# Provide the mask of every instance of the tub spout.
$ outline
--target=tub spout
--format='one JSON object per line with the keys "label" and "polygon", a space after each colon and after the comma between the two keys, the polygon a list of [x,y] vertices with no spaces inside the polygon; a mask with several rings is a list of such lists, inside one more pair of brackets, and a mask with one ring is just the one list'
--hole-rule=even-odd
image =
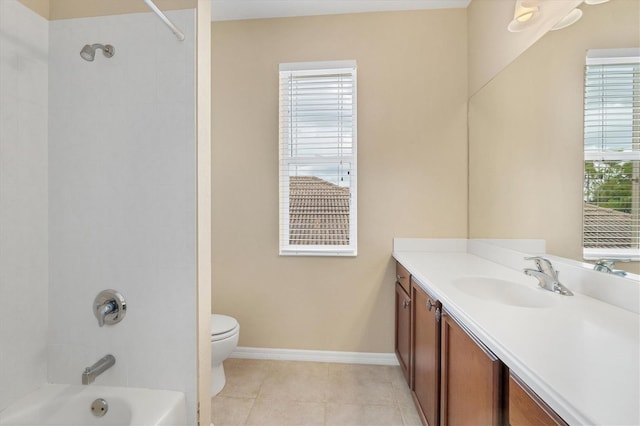
{"label": "tub spout", "polygon": [[95,378],[114,365],[116,361],[114,355],[108,354],[99,360],[91,366],[86,368],[82,374],[82,384],[87,385],[93,382]]}

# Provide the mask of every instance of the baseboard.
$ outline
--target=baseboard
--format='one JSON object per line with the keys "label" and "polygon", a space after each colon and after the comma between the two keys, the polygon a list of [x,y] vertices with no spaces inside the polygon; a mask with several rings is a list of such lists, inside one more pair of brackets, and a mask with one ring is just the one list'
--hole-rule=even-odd
{"label": "baseboard", "polygon": [[239,347],[230,355],[230,358],[251,359],[279,360],[304,361],[361,364],[390,365],[399,365],[395,353],[373,353],[351,352],[328,351],[300,350],[265,348]]}

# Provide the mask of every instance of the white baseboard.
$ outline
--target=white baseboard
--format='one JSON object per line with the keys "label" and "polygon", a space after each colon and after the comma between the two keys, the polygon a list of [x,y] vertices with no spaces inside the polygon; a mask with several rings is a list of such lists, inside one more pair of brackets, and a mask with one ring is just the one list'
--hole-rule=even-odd
{"label": "white baseboard", "polygon": [[265,348],[238,347],[230,356],[230,358],[276,360],[305,361],[339,363],[364,364],[387,365],[399,365],[395,353],[373,353],[351,352],[327,351],[301,350]]}

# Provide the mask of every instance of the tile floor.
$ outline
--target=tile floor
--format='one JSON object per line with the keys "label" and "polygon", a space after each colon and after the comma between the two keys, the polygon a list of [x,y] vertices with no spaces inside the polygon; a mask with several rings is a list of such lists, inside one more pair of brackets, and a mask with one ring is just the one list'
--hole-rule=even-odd
{"label": "tile floor", "polygon": [[224,362],[227,383],[222,392],[212,399],[212,420],[215,426],[257,425],[262,426],[310,426],[314,425],[361,426],[383,425],[388,426],[421,425],[410,392],[399,367],[366,365],[262,360],[229,359]]}

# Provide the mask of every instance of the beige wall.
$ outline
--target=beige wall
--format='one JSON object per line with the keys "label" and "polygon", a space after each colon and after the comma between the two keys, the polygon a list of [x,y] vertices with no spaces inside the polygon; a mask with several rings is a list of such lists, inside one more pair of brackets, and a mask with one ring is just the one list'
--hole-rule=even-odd
{"label": "beige wall", "polygon": [[[28,0],[19,0],[23,3],[42,16],[51,20],[114,15],[119,14],[132,13],[149,12],[148,6],[141,0]],[[154,0],[154,3],[162,10],[188,9],[195,8],[197,3],[196,0]]]}
{"label": "beige wall", "polygon": [[[472,98],[469,105],[469,129],[470,183],[469,226],[471,238],[545,238],[550,253],[581,260],[583,148],[583,75],[586,49],[640,46],[640,29],[638,22],[640,3],[636,0],[616,0],[603,5],[583,7],[584,15],[581,21],[569,28],[547,34]],[[629,267],[638,271],[638,263]]]}
{"label": "beige wall", "polygon": [[[391,254],[393,237],[467,237],[466,46],[466,9],[362,14],[212,23],[213,153],[213,312],[231,314],[241,323],[240,346],[370,352],[393,352],[394,275]],[[359,253],[356,258],[278,257],[278,64],[284,62],[332,60],[356,59],[358,67],[358,197]]]}
{"label": "beige wall", "polygon": [[547,32],[557,21],[582,2],[582,0],[539,0],[541,14],[536,19],[531,21],[531,26],[526,31],[512,33],[507,30],[508,23],[513,19],[514,13],[515,0],[472,0],[468,7],[469,87],[469,95],[471,96]]}
{"label": "beige wall", "polygon": [[50,0],[18,0],[22,3],[46,19],[50,19]]}

